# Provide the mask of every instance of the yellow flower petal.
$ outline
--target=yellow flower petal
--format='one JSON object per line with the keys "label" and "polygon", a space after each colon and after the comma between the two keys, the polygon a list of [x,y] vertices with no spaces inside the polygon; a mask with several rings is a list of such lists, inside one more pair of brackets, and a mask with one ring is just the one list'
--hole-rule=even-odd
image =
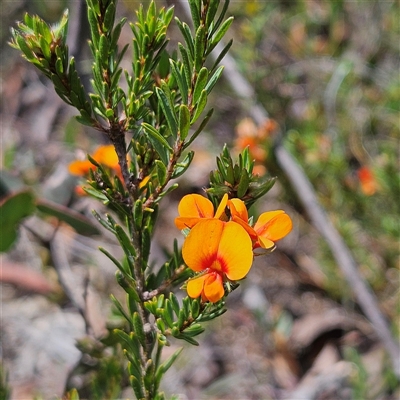
{"label": "yellow flower petal", "polygon": [[105,145],[97,148],[97,150],[93,153],[92,158],[100,164],[102,164],[109,167],[113,169],[115,169],[119,167],[118,161],[118,157],[115,151],[115,149],[113,145]]}
{"label": "yellow flower petal", "polygon": [[82,176],[86,175],[88,173],[91,168],[95,168],[93,164],[88,160],[78,160],[71,162],[68,167],[69,172],[73,175]]}
{"label": "yellow flower petal", "polygon": [[249,235],[243,227],[235,222],[232,221],[225,223],[224,228],[221,234],[218,250],[217,258],[222,265],[222,270],[230,280],[238,280],[244,278],[250,269],[253,261],[252,243]]}
{"label": "yellow flower petal", "polygon": [[190,194],[183,197],[180,202],[178,206],[178,212],[181,217],[187,217],[210,218],[214,218],[214,208],[212,202],[208,199],[200,195],[196,194]]}
{"label": "yellow flower petal", "polygon": [[275,248],[275,243],[271,240],[261,236],[258,237],[258,241],[255,245],[255,248],[260,247],[264,248],[265,249],[273,249],[274,246]]}
{"label": "yellow flower petal", "polygon": [[188,228],[190,229],[196,225],[201,219],[197,217],[177,217],[174,222],[175,222],[176,227],[181,230]]}
{"label": "yellow flower petal", "polygon": [[206,275],[206,278],[204,284],[204,294],[205,296],[209,301],[214,303],[218,301],[223,297],[225,293],[221,276],[217,273],[211,273]]}
{"label": "yellow flower petal", "polygon": [[257,240],[257,234],[253,228],[246,222],[236,215],[235,215],[233,216],[232,217],[232,221],[233,221],[239,224],[244,228],[251,238],[253,241]]}
{"label": "yellow flower petal", "polygon": [[238,217],[247,223],[248,223],[248,212],[244,202],[241,200],[237,198],[232,198],[234,199],[229,200],[229,205],[231,213],[232,216],[236,216]]}
{"label": "yellow flower petal", "polygon": [[225,217],[225,208],[227,207],[228,201],[228,194],[225,194],[221,200],[214,217],[215,218],[223,220],[225,220],[224,215]]}
{"label": "yellow flower petal", "polygon": [[189,280],[187,284],[187,291],[188,295],[192,298],[196,298],[198,297],[202,294],[205,280],[207,275],[203,275]]}
{"label": "yellow flower petal", "polygon": [[218,248],[225,223],[217,219],[200,219],[198,223],[192,228],[183,245],[182,250],[182,255],[184,260],[188,267],[197,272],[210,268],[217,255]]}
{"label": "yellow flower petal", "polygon": [[261,214],[256,223],[254,229],[259,237],[262,237],[270,240],[274,242],[281,239],[289,233],[292,229],[292,223],[291,219],[285,212],[281,210],[272,211]]}

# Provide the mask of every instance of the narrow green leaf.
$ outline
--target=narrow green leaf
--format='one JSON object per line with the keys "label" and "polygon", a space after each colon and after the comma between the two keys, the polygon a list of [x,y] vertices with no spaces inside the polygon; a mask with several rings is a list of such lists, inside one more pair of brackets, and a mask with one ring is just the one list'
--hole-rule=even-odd
{"label": "narrow green leaf", "polygon": [[183,349],[184,348],[178,348],[162,365],[161,363],[160,368],[162,368],[164,373],[168,371],[177,358],[181,353]]}
{"label": "narrow green leaf", "polygon": [[192,73],[192,67],[187,50],[181,43],[177,43],[182,57],[182,62],[185,75],[186,79],[186,83],[188,88],[191,87]]}
{"label": "narrow green leaf", "polygon": [[103,247],[99,247],[99,250],[109,258],[117,267],[123,274],[126,274],[130,272],[126,270],[122,264],[110,253],[105,249]]}
{"label": "narrow green leaf", "polygon": [[207,11],[206,20],[206,26],[208,29],[212,23],[217,12],[220,1],[221,0],[211,0]]}
{"label": "narrow green leaf", "polygon": [[205,29],[204,25],[200,25],[202,26],[199,26],[196,32],[195,41],[195,70],[198,71],[200,70],[204,61],[205,51]]}
{"label": "narrow green leaf", "polygon": [[115,48],[118,42],[122,29],[122,28],[126,22],[127,19],[123,17],[119,23],[115,25],[111,38],[110,43],[110,48],[113,49]]}
{"label": "narrow green leaf", "polygon": [[16,33],[15,41],[19,48],[23,53],[27,59],[29,61],[36,58],[35,57],[34,53],[31,49],[24,38],[18,33]]}
{"label": "narrow green leaf", "polygon": [[165,91],[157,87],[156,88],[156,93],[158,98],[165,117],[166,118],[169,129],[173,137],[176,138],[177,136],[178,130],[177,125],[177,121],[174,109],[171,107],[172,99],[167,97],[167,95]]}
{"label": "narrow green leaf", "polygon": [[190,112],[188,108],[185,104],[181,104],[180,106],[179,113],[179,135],[181,140],[184,141],[188,135],[190,127]]}
{"label": "narrow green leaf", "polygon": [[200,8],[201,6],[200,1],[196,0],[188,0],[191,12],[192,18],[194,25],[196,31],[200,25],[200,16],[201,18],[200,12]]}
{"label": "narrow green leaf", "polygon": [[142,231],[142,244],[141,248],[142,254],[142,258],[143,268],[146,268],[147,265],[151,247],[151,231],[149,226],[146,226]]}
{"label": "narrow green leaf", "polygon": [[249,187],[250,181],[249,175],[246,169],[242,169],[242,170],[238,187],[237,192],[237,196],[238,198],[242,198],[246,193]]}
{"label": "narrow green leaf", "polygon": [[49,61],[50,61],[51,57],[51,52],[50,47],[46,40],[42,35],[39,39],[40,45],[40,47],[42,51],[45,58]]}
{"label": "narrow green leaf", "polygon": [[180,338],[191,344],[198,347],[199,343],[191,337],[189,336],[185,336],[187,335],[182,334]]}
{"label": "narrow green leaf", "polygon": [[211,37],[215,32],[220,26],[224,18],[229,6],[230,0],[224,0],[224,4],[220,14],[217,21],[215,22],[214,27],[211,33]]}
{"label": "narrow green leaf", "polygon": [[[126,312],[119,301],[117,300],[115,296],[111,294],[110,297],[111,300],[120,313],[126,320],[131,326],[132,324],[132,320],[131,318]],[[129,343],[127,342],[126,342],[129,348],[133,345],[129,339]],[[122,332],[127,336],[129,336],[125,334],[125,332]],[[120,337],[122,336],[120,335],[119,335]]]}
{"label": "narrow green leaf", "polygon": [[100,38],[100,33],[99,35],[97,16],[95,12],[92,8],[88,8],[88,20],[90,28],[91,34],[91,38],[93,45],[94,49],[97,49]]}
{"label": "narrow green leaf", "polygon": [[190,146],[190,145],[204,129],[210,120],[213,113],[214,109],[210,109],[202,121],[200,125],[197,130],[193,133],[189,140],[185,145],[184,147],[185,149]]}
{"label": "narrow green leaf", "polygon": [[138,312],[135,312],[132,319],[134,330],[142,347],[145,347],[146,343],[145,333],[144,330],[143,323],[140,316]]}
{"label": "narrow green leaf", "polygon": [[191,124],[193,124],[199,117],[203,111],[207,103],[207,99],[208,95],[207,96],[207,91],[204,89],[201,93],[200,97],[196,106],[194,116],[192,117]]}
{"label": "narrow green leaf", "polygon": [[135,376],[132,375],[129,377],[130,383],[135,393],[137,399],[144,399],[145,397],[143,388],[140,382]]}
{"label": "narrow green leaf", "polygon": [[143,203],[141,199],[139,199],[135,202],[134,206],[133,211],[134,222],[136,230],[140,231],[142,227],[143,217]]}
{"label": "narrow green leaf", "polygon": [[171,178],[174,179],[178,178],[180,176],[187,170],[191,163],[194,157],[194,151],[190,151],[182,161],[178,162],[175,166],[174,171]]}
{"label": "narrow green leaf", "polygon": [[208,94],[210,94],[210,93],[219,79],[222,74],[223,70],[224,70],[224,66],[221,66],[217,68],[217,69],[210,78],[205,88],[206,89]]}
{"label": "narrow green leaf", "polygon": [[221,61],[227,53],[232,45],[233,43],[233,39],[231,39],[225,46],[224,48],[216,59],[210,71],[213,72],[218,66]]}
{"label": "narrow green leaf", "polygon": [[128,236],[124,230],[120,225],[116,224],[115,227],[116,235],[128,259],[131,259],[132,257],[136,257],[136,252],[131,241]]}
{"label": "narrow green leaf", "polygon": [[171,303],[169,299],[166,299],[164,305],[164,310],[163,314],[164,320],[170,328],[172,328],[174,324],[173,325],[174,320],[174,316],[173,309]]}
{"label": "narrow green leaf", "polygon": [[206,86],[208,78],[208,71],[206,67],[202,67],[197,76],[197,78],[193,93],[193,104],[196,105],[199,100],[200,97],[202,92]]}
{"label": "narrow green leaf", "polygon": [[115,11],[116,11],[114,2],[109,2],[106,9],[103,21],[103,32],[107,32],[112,30],[114,24],[115,18]]}
{"label": "narrow green leaf", "polygon": [[187,49],[188,49],[192,59],[194,59],[194,40],[192,36],[192,34],[188,25],[184,22],[183,23],[177,18],[175,18],[175,19],[182,34],[186,43]]}
{"label": "narrow green leaf", "polygon": [[158,180],[160,185],[163,186],[166,182],[167,174],[167,170],[165,164],[159,160],[155,160],[157,173]]}
{"label": "narrow green leaf", "polygon": [[188,88],[186,79],[184,71],[178,67],[177,63],[173,60],[171,59],[169,60],[170,64],[170,67],[172,75],[175,79],[177,83],[180,93],[182,97],[182,102],[185,104],[189,103],[188,102]]}
{"label": "narrow green leaf", "polygon": [[204,332],[205,329],[199,323],[195,323],[193,324],[182,332],[183,335],[187,337],[192,337],[197,336],[203,332]]}
{"label": "narrow green leaf", "polygon": [[103,33],[100,37],[99,44],[99,49],[98,58],[97,56],[99,65],[103,66],[103,68],[107,68],[108,64],[109,52],[109,47],[108,38]]}
{"label": "narrow green leaf", "polygon": [[209,54],[221,40],[226,33],[230,27],[234,19],[233,17],[229,17],[228,19],[224,21],[224,22],[219,29],[215,34],[212,39],[207,50],[207,54]]}
{"label": "narrow green leaf", "polygon": [[144,122],[143,121],[142,126],[148,138],[156,151],[160,157],[160,158],[165,165],[168,165],[170,153],[172,153],[172,149],[166,140],[154,127]]}

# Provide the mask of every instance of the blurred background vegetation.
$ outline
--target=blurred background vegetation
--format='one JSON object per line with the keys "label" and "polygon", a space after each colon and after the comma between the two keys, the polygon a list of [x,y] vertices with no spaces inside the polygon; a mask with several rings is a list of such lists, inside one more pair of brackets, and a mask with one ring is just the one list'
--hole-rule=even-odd
{"label": "blurred background vegetation", "polygon": [[[248,144],[260,166],[260,172],[279,176],[278,182],[262,204],[256,205],[258,210],[284,208],[296,222],[294,231],[272,256],[257,258],[254,268],[236,296],[228,301],[228,314],[209,326],[198,351],[188,348],[179,365],[171,373],[166,390],[190,399],[243,399],[296,398],[308,388],[308,399],[395,399],[400,395],[398,383],[381,346],[362,314],[327,245],[311,225],[287,179],[277,165],[273,152],[273,142],[279,139],[303,167],[327,213],[352,251],[363,277],[373,289],[397,339],[400,327],[399,279],[400,200],[400,76],[399,72],[400,6],[399,1],[249,0],[232,2],[230,10],[236,19],[229,34],[235,40],[231,52],[242,73],[255,89],[258,101],[265,107],[271,118],[265,126],[257,126],[248,117],[248,106],[236,97],[222,79],[212,99],[215,114],[208,128],[209,135],[199,140],[195,161],[177,196],[166,205],[157,238],[160,249],[172,245],[165,240],[166,232],[178,234],[171,225],[180,195],[207,186],[207,172],[215,166],[215,156],[225,142],[235,151]],[[0,159],[2,196],[6,191],[30,187],[43,197],[88,215],[95,205],[75,194],[76,180],[67,173],[68,162],[105,141],[96,133],[80,126],[74,121],[72,112],[56,98],[48,82],[7,45],[10,27],[27,12],[36,13],[49,22],[55,22],[66,7],[79,19],[71,20],[71,34],[76,36],[71,46],[83,75],[90,70],[86,28],[75,12],[81,3],[77,1],[6,1],[0,4],[1,30],[1,138]],[[56,273],[57,256],[52,235],[44,238],[28,228],[14,249],[1,259],[5,268],[17,262],[39,273],[57,288],[41,291],[29,284],[21,285],[21,276],[2,282],[2,309],[17,303],[22,307],[39,294],[64,310],[75,305]],[[97,393],[94,398],[106,398],[107,388],[102,388],[102,376],[121,375],[114,356],[109,355],[110,363],[96,362],[93,354],[75,362],[64,379],[70,385],[80,386],[89,397],[90,387]],[[70,263],[87,269],[105,261],[95,255],[98,242],[107,238],[85,238],[86,249],[77,245],[81,238],[69,232],[72,237],[68,250],[75,257]],[[6,311],[2,323],[4,364],[14,390],[22,390],[16,351],[4,350],[6,346],[17,346],[10,338],[9,326],[13,326]],[[114,273],[109,271],[106,279],[94,282],[101,303],[106,303]],[[120,0],[118,12],[132,20],[139,1]],[[40,379],[32,377],[33,392],[40,390]],[[177,29],[171,31],[172,41],[181,40]],[[324,378],[327,371],[335,378],[329,382]],[[127,30],[120,41],[129,42]],[[56,223],[48,218],[44,221],[54,227]]]}

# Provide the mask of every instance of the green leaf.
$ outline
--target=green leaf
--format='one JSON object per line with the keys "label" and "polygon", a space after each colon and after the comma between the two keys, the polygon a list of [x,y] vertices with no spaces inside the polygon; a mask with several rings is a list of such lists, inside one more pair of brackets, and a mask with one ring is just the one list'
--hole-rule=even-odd
{"label": "green leaf", "polygon": [[168,98],[165,91],[157,87],[156,88],[156,93],[159,100],[170,131],[174,138],[176,138],[178,133],[177,122],[175,112],[171,106],[172,100],[171,98]]}
{"label": "green leaf", "polygon": [[174,190],[179,186],[178,183],[176,183],[170,186],[165,190],[159,194],[159,196],[156,200],[156,202],[158,202],[164,197],[170,193]]}
{"label": "green leaf", "polygon": [[208,71],[206,67],[203,67],[199,72],[197,78],[193,93],[193,103],[195,106],[198,102],[202,92],[206,86],[208,78]]}
{"label": "green leaf", "polygon": [[182,58],[182,62],[186,79],[186,81],[187,87],[191,87],[192,71],[192,67],[188,53],[186,48],[180,43],[178,43],[178,45]]}
{"label": "green leaf", "polygon": [[99,59],[97,62],[104,68],[107,68],[108,64],[109,47],[108,38],[103,33],[100,37],[99,46],[99,50],[98,57],[95,57]]}
{"label": "green leaf", "polygon": [[209,54],[221,40],[226,33],[230,27],[234,19],[233,17],[229,17],[228,19],[224,21],[224,22],[219,29],[215,34],[212,39],[207,50],[207,54]]}
{"label": "green leaf", "polygon": [[173,175],[172,173],[171,179],[175,179],[182,175],[188,168],[190,165],[194,157],[194,151],[190,151],[183,160],[179,162],[175,165]]}
{"label": "green leaf", "polygon": [[103,21],[103,31],[106,32],[110,31],[113,27],[115,19],[115,11],[116,11],[114,2],[109,2],[109,3],[105,12],[104,18]]}
{"label": "green leaf", "polygon": [[201,2],[197,0],[188,0],[191,12],[192,18],[194,25],[196,31],[200,25],[200,12]]}
{"label": "green leaf", "polygon": [[129,274],[129,270],[128,272],[125,267],[110,253],[105,249],[103,247],[99,247],[99,250],[109,258],[117,267],[123,274]]}
{"label": "green leaf", "polygon": [[185,145],[185,149],[190,146],[190,145],[197,137],[203,130],[210,120],[213,113],[214,109],[210,109],[206,115],[198,128],[192,135],[189,140]]}
{"label": "green leaf", "polygon": [[168,165],[170,153],[172,153],[172,149],[167,141],[154,127],[147,123],[143,122],[142,125],[143,128],[155,150],[156,150],[162,161],[166,165]]}
{"label": "green leaf", "polygon": [[100,37],[100,35],[98,27],[97,15],[93,9],[89,7],[88,10],[88,20],[90,27],[91,34],[91,38],[94,48],[94,49],[98,48],[98,44]]}
{"label": "green leaf", "polygon": [[133,259],[132,258],[132,257],[136,257],[136,252],[131,241],[128,236],[124,230],[120,225],[116,224],[114,228],[115,228],[117,238],[119,241],[125,253],[129,260]]}
{"label": "green leaf", "polygon": [[175,19],[182,34],[184,38],[188,49],[192,59],[194,59],[194,40],[192,36],[192,34],[188,25],[184,22],[183,23],[177,18],[175,18]]}
{"label": "green leaf", "polygon": [[151,231],[149,226],[146,226],[142,231],[142,244],[141,248],[142,252],[142,259],[143,267],[144,269],[147,265],[148,259],[150,254],[151,244]]}
{"label": "green leaf", "polygon": [[185,104],[181,104],[180,106],[179,113],[179,135],[181,140],[184,141],[188,135],[190,127],[190,112],[188,108]]}
{"label": "green leaf", "polygon": [[210,71],[214,71],[218,66],[221,61],[227,53],[232,45],[233,43],[233,39],[231,39],[225,46],[214,62],[213,66]]}
{"label": "green leaf", "polygon": [[186,79],[185,74],[185,72],[180,69],[177,64],[174,60],[170,59],[169,61],[172,75],[175,79],[177,83],[180,93],[182,97],[182,102],[185,104],[189,103],[188,102],[188,88]]}
{"label": "green leaf", "polygon": [[237,190],[237,196],[239,199],[243,197],[246,193],[249,187],[250,182],[250,178],[248,173],[246,169],[242,169],[240,178]]}
{"label": "green leaf", "polygon": [[133,315],[133,324],[134,330],[142,347],[145,347],[146,343],[145,333],[144,330],[143,323],[140,316],[138,312],[135,312]]}
{"label": "green leaf", "polygon": [[201,69],[204,60],[205,52],[205,29],[204,25],[202,25],[197,29],[195,39],[195,70],[198,71]]}
{"label": "green leaf", "polygon": [[221,66],[217,68],[217,69],[213,74],[205,87],[206,90],[209,95],[215,85],[219,79],[224,69],[224,66]]}
{"label": "green leaf", "polygon": [[204,89],[201,93],[200,97],[197,104],[196,105],[194,116],[192,117],[191,124],[192,124],[199,118],[205,107],[207,103],[207,99],[208,95],[207,94],[207,90]]}
{"label": "green leaf", "polygon": [[205,329],[198,323],[196,323],[191,325],[182,332],[182,334],[187,337],[192,337],[197,336],[203,332],[204,332]]}
{"label": "green leaf", "polygon": [[141,384],[139,380],[133,375],[132,375],[129,377],[130,383],[135,393],[137,399],[143,399],[145,398],[142,385]]}
{"label": "green leaf", "polygon": [[217,21],[215,22],[214,27],[211,33],[211,37],[217,29],[218,29],[222,22],[224,18],[229,6],[230,0],[225,0],[222,10],[219,16]]}
{"label": "green leaf", "polygon": [[166,299],[164,305],[164,309],[163,316],[164,320],[170,328],[172,328],[174,323],[174,315],[172,305],[170,300],[168,299]]}
{"label": "green leaf", "polygon": [[133,211],[134,222],[136,230],[140,231],[142,227],[143,217],[143,203],[141,199],[139,199],[135,202],[134,206]]}
{"label": "green leaf", "polygon": [[184,348],[180,348],[174,352],[164,363],[160,365],[156,372],[155,377],[155,387],[158,388],[160,383],[163,376],[166,372],[172,365],[180,354]]}
{"label": "green leaf", "polygon": [[[126,320],[130,325],[132,325],[132,321],[130,317],[126,312],[119,301],[117,300],[115,296],[111,294],[110,297],[110,298],[112,302],[120,313]],[[131,340],[130,339],[128,344],[128,340],[126,343],[129,348],[132,346]],[[124,331],[123,333],[127,336],[128,336]],[[120,335],[119,335],[120,337],[122,336]]]}
{"label": "green leaf", "polygon": [[100,233],[99,229],[85,216],[67,207],[48,201],[49,200],[38,199],[36,203],[38,210],[44,213],[55,217],[61,221],[65,222],[75,229],[79,234],[90,236],[93,235],[99,235]]}
{"label": "green leaf", "polygon": [[159,183],[159,185],[163,186],[166,182],[167,176],[167,170],[165,164],[159,160],[155,160],[156,165],[157,175]]}
{"label": "green leaf", "polygon": [[206,26],[208,29],[212,23],[217,12],[220,1],[221,0],[211,0],[207,11],[206,20]]}
{"label": "green leaf", "polygon": [[1,229],[0,248],[0,252],[6,252],[12,245],[17,237],[17,229],[22,220],[33,213],[36,209],[35,204],[35,197],[31,191],[23,191],[9,195],[0,203],[0,225]]}

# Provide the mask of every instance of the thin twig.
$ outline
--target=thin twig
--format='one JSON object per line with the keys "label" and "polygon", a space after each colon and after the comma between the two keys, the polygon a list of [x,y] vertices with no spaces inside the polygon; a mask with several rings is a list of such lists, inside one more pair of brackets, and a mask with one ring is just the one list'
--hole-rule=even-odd
{"label": "thin twig", "polygon": [[[390,356],[394,372],[400,378],[400,348],[390,332],[389,324],[380,309],[375,295],[359,273],[357,265],[347,245],[329,219],[326,213],[318,201],[314,188],[304,172],[292,155],[280,143],[275,146],[275,154],[277,161],[289,180],[315,228],[323,237],[330,248],[333,256],[352,289],[359,304],[364,313],[370,321],[377,335]],[[229,54],[224,57],[223,63],[225,68],[224,77],[256,123],[261,125],[268,117],[268,112],[256,101],[256,93],[249,83],[238,70],[234,60]],[[218,55],[223,50],[224,46],[220,41],[213,54]],[[178,1],[188,15],[190,11],[186,1]]]}

